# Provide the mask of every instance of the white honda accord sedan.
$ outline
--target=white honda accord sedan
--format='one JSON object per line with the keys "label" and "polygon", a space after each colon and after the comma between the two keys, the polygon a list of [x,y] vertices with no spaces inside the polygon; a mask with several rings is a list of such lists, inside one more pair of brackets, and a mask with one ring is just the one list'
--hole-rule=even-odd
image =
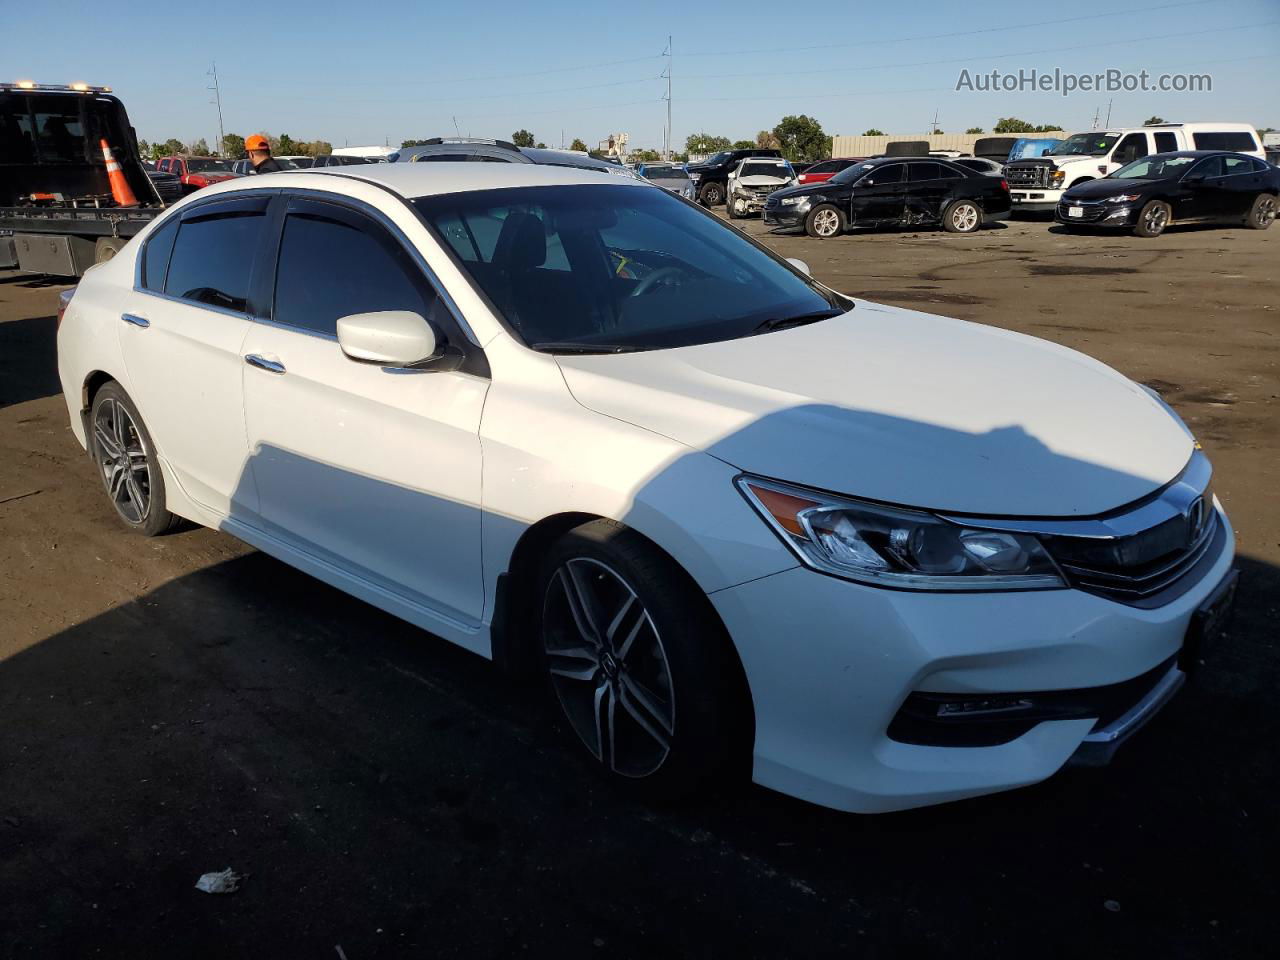
{"label": "white honda accord sedan", "polygon": [[221,530],[438,636],[515,668],[541,671],[584,755],[616,781],[673,791],[736,773],[779,791],[845,811],[877,812],[951,800],[1041,781],[1072,760],[1098,763],[1173,696],[1232,600],[1234,537],[1210,486],[1210,466],[1186,428],[1158,396],[1084,355],[1013,332],[849,299],[693,204],[643,182],[536,165],[398,164],[253,178],[204,189],[176,206],[80,283],[59,326],[59,368],[73,427],[125,526],[155,536],[184,518]]}

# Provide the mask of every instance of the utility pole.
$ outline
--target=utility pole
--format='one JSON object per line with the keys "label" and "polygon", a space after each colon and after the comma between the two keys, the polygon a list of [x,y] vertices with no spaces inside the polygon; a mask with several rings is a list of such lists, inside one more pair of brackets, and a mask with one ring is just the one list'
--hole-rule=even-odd
{"label": "utility pole", "polygon": [[930,135],[935,135],[938,131],[939,109],[936,106],[934,116],[930,130]]}
{"label": "utility pole", "polygon": [[212,86],[206,88],[215,92],[215,98],[209,102],[217,105],[218,121],[218,138],[213,153],[221,156],[225,138],[220,91],[215,61],[207,75],[212,77]]}
{"label": "utility pole", "polygon": [[1112,109],[1113,99],[1109,99],[1108,106],[1107,116],[1106,121],[1106,125],[1109,129],[1110,125],[1110,121],[1111,113]]}
{"label": "utility pole", "polygon": [[672,73],[673,53],[672,36],[669,35],[667,48],[664,54],[667,58],[667,64],[664,75],[668,82],[666,95],[667,109],[666,127],[664,133],[664,157],[667,161],[671,161],[673,156],[672,131]]}
{"label": "utility pole", "polygon": [[1098,128],[1099,114],[1100,108],[1096,107],[1091,129],[1095,130]]}

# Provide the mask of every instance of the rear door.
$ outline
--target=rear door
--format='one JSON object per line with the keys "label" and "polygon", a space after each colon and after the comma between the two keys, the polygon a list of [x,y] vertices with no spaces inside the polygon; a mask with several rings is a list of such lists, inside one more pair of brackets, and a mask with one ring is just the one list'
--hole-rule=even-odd
{"label": "rear door", "polygon": [[351,573],[380,589],[469,625],[479,620],[482,610],[480,482],[481,478],[480,417],[489,379],[461,371],[392,369],[347,358],[336,340],[336,321],[344,315],[381,310],[409,310],[426,317],[446,343],[461,345],[464,337],[449,308],[401,239],[373,214],[339,201],[289,198],[278,249],[271,322],[254,323],[242,347],[247,433],[260,509],[253,525],[324,563]]}
{"label": "rear door", "polygon": [[1175,202],[1175,216],[1192,220],[1216,219],[1222,216],[1226,205],[1223,186],[1224,172],[1221,156],[1212,156],[1199,161],[1185,174],[1181,185],[1188,191],[1187,198],[1181,202],[1181,212]]}
{"label": "rear door", "polygon": [[850,218],[851,222],[866,224],[898,222],[902,219],[905,205],[905,164],[895,163],[877,167],[856,182],[852,188]]}
{"label": "rear door", "polygon": [[1226,219],[1243,218],[1251,208],[1255,198],[1262,191],[1263,183],[1262,172],[1255,167],[1256,160],[1244,155],[1226,155],[1221,158],[1223,166],[1223,176],[1220,182],[1220,216]]}
{"label": "rear door", "polygon": [[219,514],[232,515],[253,507],[253,492],[245,474],[247,451],[242,402],[242,359],[239,351],[249,328],[249,294],[266,236],[265,223],[269,196],[261,195],[198,204],[168,221],[150,236],[143,250],[138,287],[130,293],[118,332],[129,378],[129,390],[149,428],[161,457],[167,461],[185,492],[198,503]]}
{"label": "rear door", "polygon": [[952,186],[950,182],[944,178],[941,166],[935,162],[906,163],[907,181],[905,193],[905,202],[907,217],[912,222],[933,222],[940,218],[940,209]]}

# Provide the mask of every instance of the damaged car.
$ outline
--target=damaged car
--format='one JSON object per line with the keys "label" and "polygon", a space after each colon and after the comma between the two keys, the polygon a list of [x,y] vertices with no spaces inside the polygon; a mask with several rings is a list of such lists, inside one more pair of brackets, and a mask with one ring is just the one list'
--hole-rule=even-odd
{"label": "damaged car", "polygon": [[1008,218],[1011,207],[1008,181],[980,173],[951,161],[926,157],[886,157],[851,166],[824,183],[781,190],[768,196],[763,212],[763,221],[777,230],[800,229],[821,240],[836,237],[853,227],[941,225],[948,233],[974,233],[987,223]]}
{"label": "damaged car", "polygon": [[729,175],[726,187],[727,195],[726,203],[728,215],[731,219],[736,219],[763,211],[767,198],[776,191],[798,185],[798,176],[788,161],[781,158],[746,158]]}

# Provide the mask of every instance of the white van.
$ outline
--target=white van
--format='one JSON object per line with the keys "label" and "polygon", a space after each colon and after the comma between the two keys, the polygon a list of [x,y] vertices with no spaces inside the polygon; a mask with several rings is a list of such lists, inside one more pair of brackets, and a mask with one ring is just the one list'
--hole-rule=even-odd
{"label": "white van", "polygon": [[1164,123],[1141,127],[1093,131],[1073,134],[1044,156],[1009,163],[1005,170],[1014,211],[1052,211],[1066,190],[1076,184],[1106,176],[1128,163],[1151,154],[1187,150],[1228,150],[1266,159],[1260,136],[1251,124],[1230,122],[1199,122],[1195,123]]}

